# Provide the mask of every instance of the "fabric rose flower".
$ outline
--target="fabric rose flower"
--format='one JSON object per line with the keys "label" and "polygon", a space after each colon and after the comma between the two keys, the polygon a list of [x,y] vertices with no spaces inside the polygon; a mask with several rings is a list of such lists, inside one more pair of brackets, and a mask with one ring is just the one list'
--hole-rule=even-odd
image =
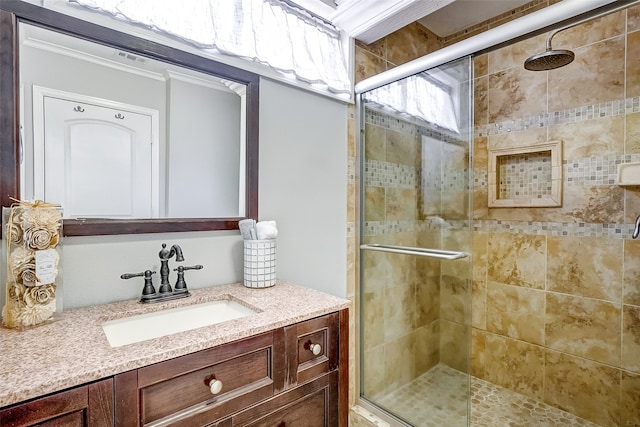
{"label": "fabric rose flower", "polygon": [[53,283],[49,285],[39,286],[28,288],[24,294],[23,299],[27,307],[32,307],[35,305],[43,305],[48,303],[55,298],[55,291],[56,287]]}
{"label": "fabric rose flower", "polygon": [[59,241],[59,232],[61,220],[61,214],[57,209],[43,208],[30,208],[24,210],[22,214],[21,223],[23,231],[23,238],[25,247],[34,250],[42,250],[55,247]]}
{"label": "fabric rose flower", "polygon": [[32,250],[44,250],[57,245],[58,241],[58,236],[57,232],[53,232],[48,229],[29,228],[24,231],[24,243],[26,247]]}
{"label": "fabric rose flower", "polygon": [[22,247],[18,247],[12,251],[9,259],[10,265],[10,270],[14,281],[30,286],[34,286],[36,283],[35,268],[35,253]]}
{"label": "fabric rose flower", "polygon": [[14,222],[15,223],[7,224],[7,231],[6,235],[8,236],[9,243],[17,245],[22,244],[23,240],[23,231],[20,225]]}

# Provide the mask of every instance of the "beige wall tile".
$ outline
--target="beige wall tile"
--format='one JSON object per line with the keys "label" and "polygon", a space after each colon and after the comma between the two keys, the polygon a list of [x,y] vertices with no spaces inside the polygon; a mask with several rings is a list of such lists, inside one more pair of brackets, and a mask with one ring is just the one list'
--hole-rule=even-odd
{"label": "beige wall tile", "polygon": [[[541,34],[490,52],[488,60],[489,73],[492,74],[511,68],[522,68],[526,59],[532,55],[539,53],[544,52],[545,46],[546,34]],[[524,71],[527,73],[534,74],[534,72]]]}
{"label": "beige wall tile", "polygon": [[621,373],[621,415],[620,426],[640,426],[640,374],[623,371]]}
{"label": "beige wall tile", "polygon": [[609,302],[561,294],[547,293],[546,298],[545,340],[547,347],[556,350],[615,366],[620,366],[620,344],[621,306]]}
{"label": "beige wall tile", "polygon": [[366,44],[359,40],[355,40],[356,49],[362,49],[374,55],[386,60],[387,38],[385,37],[369,44]]}
{"label": "beige wall tile", "polygon": [[538,289],[544,289],[545,279],[545,269],[546,245],[544,236],[503,233],[490,233],[488,240],[488,268],[487,281]]}
{"label": "beige wall tile", "polygon": [[365,187],[364,208],[364,215],[365,221],[384,221],[386,217],[385,188],[381,187],[367,186]]}
{"label": "beige wall tile", "polygon": [[574,50],[576,59],[568,65],[548,72],[549,76],[549,93],[554,95],[549,97],[548,108],[550,112],[579,106],[620,99],[624,99],[624,91],[625,37],[621,36],[593,44]]}
{"label": "beige wall tile", "polygon": [[486,281],[487,277],[488,244],[488,240],[489,234],[482,232],[474,232],[472,236],[472,279],[475,281]]}
{"label": "beige wall tile", "polygon": [[626,9],[627,15],[627,32],[629,33],[635,31],[640,30],[640,6],[636,5]]}
{"label": "beige wall tile", "polygon": [[640,306],[623,305],[622,348],[622,357],[621,368],[640,374]]}
{"label": "beige wall tile", "polygon": [[361,261],[363,264],[363,275],[362,279],[364,284],[362,291],[363,293],[370,292],[382,291],[387,285],[392,283],[392,258],[387,253],[372,251],[363,251]]}
{"label": "beige wall tile", "polygon": [[560,32],[552,39],[553,47],[559,49],[567,49],[572,50],[580,47],[624,34],[626,22],[626,14],[624,10],[608,14],[600,18],[590,20],[584,23]]}
{"label": "beige wall tile", "polygon": [[383,311],[384,321],[384,340],[387,343],[400,337],[407,335],[414,329],[416,309],[415,304],[415,294],[413,286],[401,285],[386,288],[384,295]]}
{"label": "beige wall tile", "polygon": [[[347,297],[352,298],[356,296],[356,291],[357,287],[356,280],[356,273],[357,267],[355,262],[356,254],[356,237],[352,235],[347,238]],[[350,312],[351,315],[355,311],[355,307],[352,305]]]}
{"label": "beige wall tile", "polygon": [[476,220],[486,219],[489,217],[488,198],[488,192],[486,188],[475,188],[472,195],[473,199],[472,203],[473,207],[473,219]]}
{"label": "beige wall tile", "polygon": [[569,123],[553,126],[549,128],[549,140],[563,140],[563,159],[573,160],[588,157],[601,157],[615,155],[622,155],[625,149],[624,145],[625,121],[624,116],[615,116],[592,120],[583,121],[576,123]]}
{"label": "beige wall tile", "polygon": [[415,136],[409,134],[388,130],[386,134],[386,161],[396,164],[416,166],[419,166],[419,154],[418,149],[419,145]]}
{"label": "beige wall tile", "polygon": [[624,257],[623,280],[623,303],[640,306],[640,241],[636,240],[624,240]]}
{"label": "beige wall tile", "polygon": [[521,131],[504,133],[495,135],[488,135],[487,148],[490,149],[509,148],[526,146],[540,142],[545,142],[548,140],[547,129],[543,128],[537,128],[533,129],[529,129]]}
{"label": "beige wall tile", "polygon": [[385,346],[380,346],[370,350],[366,350],[364,354],[364,360],[365,362],[362,367],[363,373],[363,386],[362,391],[366,397],[373,398],[381,396],[388,392],[386,381],[386,367]]}
{"label": "beige wall tile", "polygon": [[439,275],[434,274],[429,276],[419,276],[420,278],[416,284],[416,293],[415,297],[416,311],[416,327],[423,327],[428,325],[439,318],[440,308],[440,282]]}
{"label": "beige wall tile", "polygon": [[467,326],[445,320],[440,320],[440,362],[448,366],[463,372],[469,372],[470,361],[469,358],[469,348],[471,341],[471,328]]}
{"label": "beige wall tile", "polygon": [[355,158],[358,152],[358,149],[356,139],[356,134],[360,130],[356,131],[357,126],[355,118],[355,105],[348,105],[347,136],[347,156],[350,158]]}
{"label": "beige wall tile", "polygon": [[357,83],[364,80],[369,77],[379,74],[387,69],[387,67],[384,59],[356,46],[355,51],[354,83]]}
{"label": "beige wall tile", "polygon": [[489,79],[487,75],[474,79],[474,126],[483,125],[488,124],[488,87]]}
{"label": "beige wall tile", "polygon": [[440,318],[465,325],[470,325],[471,319],[471,284],[469,280],[458,276],[445,275],[441,277],[440,296]]}
{"label": "beige wall tile", "polygon": [[547,349],[546,356],[545,385],[544,401],[602,426],[612,427],[619,426],[620,414],[620,370],[584,359],[553,351]]}
{"label": "beige wall tile", "polygon": [[385,345],[385,388],[388,390],[393,390],[409,382],[415,378],[414,368],[415,360],[415,356],[414,341],[410,335],[406,335]]}
{"label": "beige wall tile", "polygon": [[544,348],[534,345],[493,334],[487,334],[485,345],[485,374],[486,380],[521,394],[537,399],[543,398]]}
{"label": "beige wall tile", "polygon": [[415,358],[414,375],[417,377],[423,374],[439,363],[440,357],[440,345],[439,347],[440,338],[439,321],[434,321],[427,325],[416,330],[411,336],[414,340]]}
{"label": "beige wall tile", "polygon": [[370,160],[385,161],[386,159],[385,149],[386,143],[386,133],[385,129],[379,126],[375,126],[370,124],[365,124],[365,160]]}
{"label": "beige wall tile", "polygon": [[355,181],[354,179],[349,178],[347,185],[347,223],[355,223],[356,219],[356,203],[357,193]]}
{"label": "beige wall tile", "polygon": [[512,68],[489,75],[488,89],[489,124],[530,115],[536,115],[547,112],[547,79],[545,73],[534,73],[521,68]]}
{"label": "beige wall tile", "polygon": [[545,292],[540,290],[523,288],[518,286],[505,285],[489,282],[487,286],[486,315],[486,327],[487,331],[506,336],[533,344],[544,345],[545,315]]}
{"label": "beige wall tile", "polygon": [[626,97],[640,96],[640,31],[638,31],[627,34],[627,50],[626,73]]}
{"label": "beige wall tile", "polygon": [[485,369],[486,357],[486,339],[487,333],[483,330],[472,328],[471,347],[471,375],[481,379],[486,379]]}
{"label": "beige wall tile", "polygon": [[413,23],[387,36],[387,60],[395,65],[399,65],[427,54],[443,47],[435,35],[423,26],[417,23]]}
{"label": "beige wall tile", "polygon": [[363,324],[362,338],[364,350],[368,350],[381,345],[385,342],[385,312],[384,308],[385,300],[385,295],[384,291],[378,291],[376,292],[367,292],[363,294],[363,306],[360,311]]}
{"label": "beige wall tile", "polygon": [[620,302],[622,291],[622,275],[623,241],[619,239],[609,239],[594,237],[565,237],[549,236],[547,240],[547,290],[581,296],[604,299],[609,301]]}
{"label": "beige wall tile", "polygon": [[487,137],[481,137],[475,136],[473,144],[473,169],[478,170],[487,169],[488,165],[488,160]]}
{"label": "beige wall tile", "polygon": [[632,154],[640,152],[640,113],[632,113],[625,116],[626,123],[625,132],[625,154]]}
{"label": "beige wall tile", "polygon": [[488,74],[488,54],[484,54],[477,56],[473,57],[474,77],[477,78]]}
{"label": "beige wall tile", "polygon": [[417,215],[417,197],[416,190],[411,188],[386,188],[386,219],[392,221],[411,220],[415,220]]}
{"label": "beige wall tile", "polygon": [[597,223],[622,223],[624,216],[624,190],[620,187],[616,185],[603,185],[586,187],[565,185],[563,189],[563,208],[551,209],[545,221],[554,222],[574,222]]}
{"label": "beige wall tile", "polygon": [[475,328],[486,329],[487,321],[487,285],[485,281],[474,280],[472,283],[472,326]]}

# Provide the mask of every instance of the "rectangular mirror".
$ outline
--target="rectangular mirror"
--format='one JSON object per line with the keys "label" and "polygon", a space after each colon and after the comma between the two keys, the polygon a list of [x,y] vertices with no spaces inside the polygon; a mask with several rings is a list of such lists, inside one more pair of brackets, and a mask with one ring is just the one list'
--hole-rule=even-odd
{"label": "rectangular mirror", "polygon": [[239,219],[257,216],[258,76],[193,54],[115,31],[29,4],[12,2],[1,6],[4,34],[0,34],[0,62],[10,65],[13,83],[0,85],[0,102],[9,108],[0,112],[2,206],[10,205],[9,196],[27,200],[40,199],[63,205],[65,216],[65,235],[115,234],[236,229]]}

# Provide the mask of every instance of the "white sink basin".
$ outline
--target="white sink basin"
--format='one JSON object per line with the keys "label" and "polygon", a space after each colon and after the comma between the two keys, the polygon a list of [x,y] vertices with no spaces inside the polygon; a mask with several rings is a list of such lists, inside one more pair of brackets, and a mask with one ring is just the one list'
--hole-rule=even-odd
{"label": "white sink basin", "polygon": [[133,316],[104,322],[102,327],[111,347],[115,347],[147,340],[215,324],[247,316],[257,312],[231,300],[217,300],[209,302]]}

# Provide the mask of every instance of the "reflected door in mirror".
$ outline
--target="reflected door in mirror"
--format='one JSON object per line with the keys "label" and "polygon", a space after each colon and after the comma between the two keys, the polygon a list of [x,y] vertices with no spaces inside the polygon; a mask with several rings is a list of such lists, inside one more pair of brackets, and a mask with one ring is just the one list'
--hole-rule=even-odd
{"label": "reflected door in mirror", "polygon": [[35,179],[36,197],[65,207],[65,217],[76,218],[106,217],[119,218],[145,218],[158,216],[158,199],[157,195],[158,178],[152,166],[154,162],[151,143],[152,127],[152,116],[96,105],[82,104],[69,100],[44,96],[42,130],[35,128],[35,135],[43,134],[44,156],[41,169],[36,169],[36,176],[40,175],[43,179]]}

